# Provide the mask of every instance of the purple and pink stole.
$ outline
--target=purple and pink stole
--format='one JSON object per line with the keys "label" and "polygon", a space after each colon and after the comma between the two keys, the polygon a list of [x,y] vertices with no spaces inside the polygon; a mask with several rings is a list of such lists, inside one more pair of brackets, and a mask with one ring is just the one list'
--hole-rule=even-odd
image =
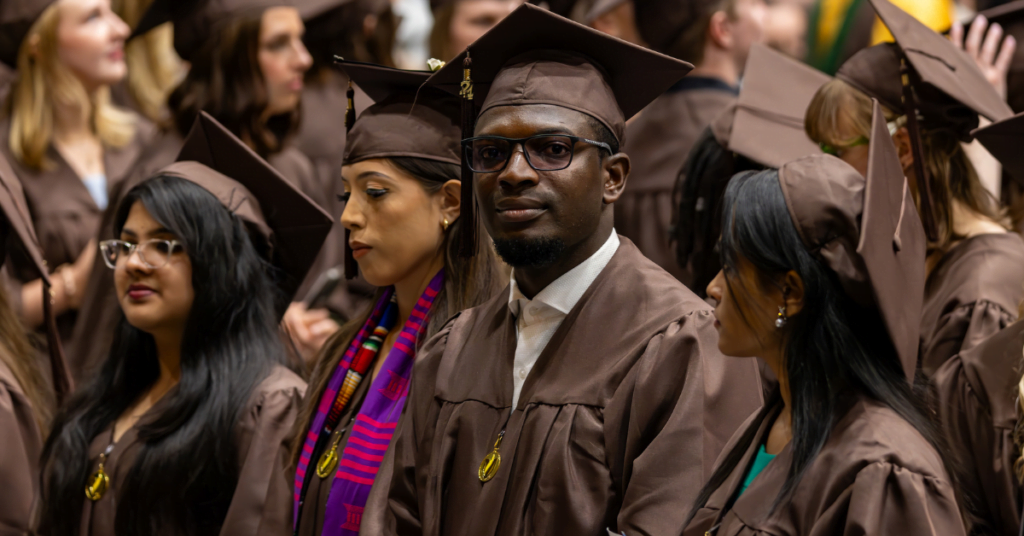
{"label": "purple and pink stole", "polygon": [[[327,536],[346,536],[358,534],[364,507],[388,446],[393,436],[406,399],[419,337],[426,327],[428,315],[435,298],[443,286],[444,274],[442,269],[431,281],[413,309],[394,345],[387,355],[382,368],[370,387],[355,419],[350,437],[342,452],[328,498],[322,535]],[[302,488],[307,472],[316,478],[311,457],[324,427],[327,416],[358,350],[380,321],[393,293],[392,288],[387,290],[375,306],[369,318],[352,342],[332,376],[320,400],[319,406],[307,435],[296,471],[294,494],[294,522],[297,527]]]}

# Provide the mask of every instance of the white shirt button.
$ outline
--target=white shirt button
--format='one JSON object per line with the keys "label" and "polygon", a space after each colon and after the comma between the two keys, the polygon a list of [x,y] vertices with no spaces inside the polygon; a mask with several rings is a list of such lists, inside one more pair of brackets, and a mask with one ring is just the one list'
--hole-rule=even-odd
{"label": "white shirt button", "polygon": [[520,379],[524,379],[527,377],[527,373],[526,369],[520,369],[519,371],[519,375]]}

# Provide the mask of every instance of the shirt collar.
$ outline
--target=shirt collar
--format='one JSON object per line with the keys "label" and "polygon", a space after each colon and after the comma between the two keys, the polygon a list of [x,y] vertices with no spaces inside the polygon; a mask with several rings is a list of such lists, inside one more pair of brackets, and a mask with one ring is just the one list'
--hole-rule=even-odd
{"label": "shirt collar", "polygon": [[514,316],[518,316],[522,303],[539,302],[557,310],[563,314],[568,314],[601,272],[608,264],[620,245],[620,241],[617,234],[613,229],[605,243],[590,257],[572,269],[561,276],[539,292],[531,301],[520,290],[516,281],[514,269],[510,278],[510,285],[509,308]]}

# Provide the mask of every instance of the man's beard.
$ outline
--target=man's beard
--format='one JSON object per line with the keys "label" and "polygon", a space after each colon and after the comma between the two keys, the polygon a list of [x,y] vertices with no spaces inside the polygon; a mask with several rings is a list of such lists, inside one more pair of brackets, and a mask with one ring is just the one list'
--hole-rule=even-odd
{"label": "man's beard", "polygon": [[498,254],[506,263],[515,268],[540,268],[549,266],[559,260],[566,248],[564,242],[558,238],[543,238],[521,239],[494,239],[495,249]]}

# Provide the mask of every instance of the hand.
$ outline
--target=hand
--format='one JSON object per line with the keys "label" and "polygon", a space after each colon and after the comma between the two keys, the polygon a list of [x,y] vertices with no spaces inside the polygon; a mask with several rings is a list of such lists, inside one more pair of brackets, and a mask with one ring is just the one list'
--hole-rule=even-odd
{"label": "hand", "polygon": [[340,327],[330,316],[330,312],[325,309],[318,309],[308,310],[303,302],[293,302],[287,310],[282,321],[286,330],[290,335],[297,349],[306,363],[311,364],[328,338],[336,332]]}
{"label": "hand", "polygon": [[964,27],[959,21],[954,22],[950,32],[949,39],[959,48],[963,49],[975,62],[987,80],[1005,100],[1007,92],[1007,74],[1017,45],[1015,39],[1011,36],[1007,36],[1003,39],[1004,31],[998,23],[990,26],[988,20],[983,16],[977,16],[967,33],[966,42],[964,38]]}

